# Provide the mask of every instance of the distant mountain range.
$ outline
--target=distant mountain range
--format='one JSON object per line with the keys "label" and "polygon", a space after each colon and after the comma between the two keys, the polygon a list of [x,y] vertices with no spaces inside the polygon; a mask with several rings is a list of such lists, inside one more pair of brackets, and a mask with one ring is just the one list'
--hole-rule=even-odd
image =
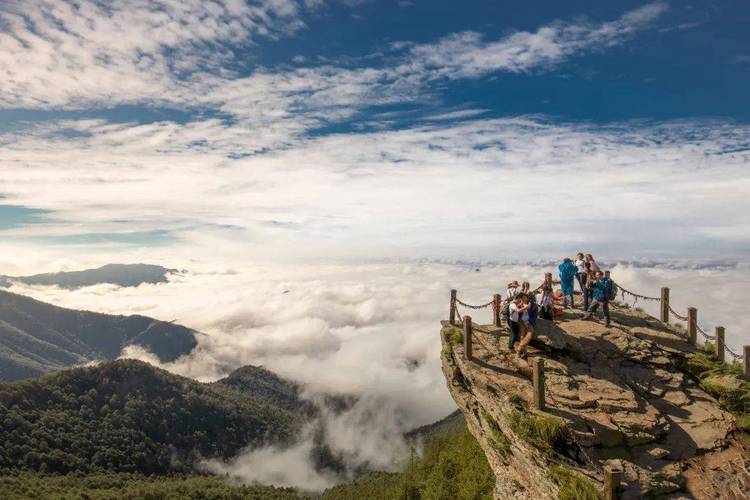
{"label": "distant mountain range", "polygon": [[163,362],[172,361],[189,352],[197,345],[197,332],[183,326],[138,315],[127,316],[103,314],[62,308],[23,296],[0,290],[0,381],[13,381],[35,377],[70,367],[94,361],[115,359],[126,345],[139,345],[149,350]]}
{"label": "distant mountain range", "polygon": [[304,403],[297,398],[296,386],[261,368],[253,367],[243,368],[224,380],[209,384],[178,376],[136,360],[120,360],[89,367],[72,369],[33,380],[0,385],[0,444],[0,471],[21,470],[55,473],[112,471],[157,474],[176,472],[191,472],[198,461],[211,457],[227,459],[237,454],[245,447],[289,443],[296,438],[308,417]]}
{"label": "distant mountain range", "polygon": [[72,289],[100,284],[113,284],[125,287],[137,286],[143,283],[154,284],[168,282],[166,274],[180,272],[175,269],[169,269],[158,265],[140,264],[108,264],[98,268],[78,271],[39,274],[28,276],[0,276],[0,286],[7,287],[16,282],[31,285],[54,285],[68,289]]}

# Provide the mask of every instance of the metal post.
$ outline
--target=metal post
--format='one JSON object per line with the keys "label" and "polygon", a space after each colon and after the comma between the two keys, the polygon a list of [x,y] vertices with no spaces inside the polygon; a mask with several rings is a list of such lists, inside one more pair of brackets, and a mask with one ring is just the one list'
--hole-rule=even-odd
{"label": "metal post", "polygon": [[716,356],[717,360],[721,362],[725,362],[725,328],[722,326],[715,326],[716,343],[715,347],[716,351]]}
{"label": "metal post", "polygon": [[605,500],[617,500],[619,497],[619,487],[623,477],[623,471],[619,468],[611,466],[604,467],[604,496]]}
{"label": "metal post", "polygon": [[669,314],[670,316],[669,303],[670,291],[668,287],[661,287],[661,309],[660,320],[665,323],[669,323]]}
{"label": "metal post", "polygon": [[745,345],[743,348],[743,354],[744,358],[743,360],[744,368],[744,372],[746,375],[750,375],[750,345]]}
{"label": "metal post", "polygon": [[694,307],[688,307],[688,343],[693,346],[696,345],[697,337],[697,309]]}
{"label": "metal post", "polygon": [[451,290],[450,307],[449,318],[449,322],[451,325],[455,325],[455,305],[457,293],[457,290],[453,289]]}
{"label": "metal post", "polygon": [[472,320],[470,316],[464,316],[464,330],[465,328],[464,337],[464,347],[466,359],[470,362],[473,358],[472,353]]}
{"label": "metal post", "polygon": [[500,328],[501,326],[501,308],[502,300],[500,294],[494,294],[494,308],[493,306],[494,323],[495,327]]}
{"label": "metal post", "polygon": [[533,371],[534,404],[537,409],[541,410],[545,410],[545,390],[544,367],[544,358],[534,358],[532,363]]}

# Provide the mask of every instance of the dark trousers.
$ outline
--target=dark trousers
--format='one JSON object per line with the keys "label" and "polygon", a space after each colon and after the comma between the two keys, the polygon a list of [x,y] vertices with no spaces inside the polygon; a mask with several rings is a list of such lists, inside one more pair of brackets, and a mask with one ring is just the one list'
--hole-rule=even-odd
{"label": "dark trousers", "polygon": [[540,317],[543,319],[547,320],[551,320],[553,319],[552,306],[548,306],[550,307],[541,308],[540,311]]}
{"label": "dark trousers", "polygon": [[582,293],[585,293],[586,289],[587,275],[586,273],[580,273],[580,272],[575,274],[580,287]]}
{"label": "dark trousers", "polygon": [[583,305],[584,311],[588,311],[590,303],[591,295],[591,291],[584,287],[582,290]]}
{"label": "dark trousers", "polygon": [[516,342],[520,340],[520,327],[519,322],[514,321],[510,320],[508,322],[510,327],[509,340],[508,346],[510,350],[513,350]]}
{"label": "dark trousers", "polygon": [[605,323],[609,325],[610,321],[609,300],[594,300],[588,309],[589,314],[593,314],[598,310],[599,304],[602,304],[603,313],[605,318]]}

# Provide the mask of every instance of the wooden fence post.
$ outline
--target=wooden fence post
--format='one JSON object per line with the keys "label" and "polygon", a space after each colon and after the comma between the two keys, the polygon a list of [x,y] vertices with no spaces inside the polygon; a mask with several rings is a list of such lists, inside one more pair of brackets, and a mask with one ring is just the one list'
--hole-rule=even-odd
{"label": "wooden fence post", "polygon": [[746,375],[750,375],[750,345],[745,345],[743,348],[743,354],[744,358],[743,360],[744,368],[744,372]]}
{"label": "wooden fence post", "polygon": [[464,316],[464,347],[466,359],[470,362],[473,358],[472,353],[472,320],[470,316]]}
{"label": "wooden fence post", "polygon": [[604,500],[617,500],[619,497],[619,487],[623,477],[623,470],[616,467],[610,466],[606,466],[604,469]]}
{"label": "wooden fence post", "polygon": [[494,323],[495,327],[500,328],[501,326],[501,308],[502,300],[500,294],[494,294],[494,304],[493,309]]}
{"label": "wooden fence post", "polygon": [[722,326],[716,326],[715,329],[716,343],[715,347],[717,360],[721,362],[725,362],[725,328]]}
{"label": "wooden fence post", "polygon": [[533,358],[532,367],[533,365],[533,378],[534,400],[535,407],[540,410],[545,410],[545,390],[544,367],[544,358]]}
{"label": "wooden fence post", "polygon": [[455,305],[457,293],[457,290],[453,289],[451,290],[450,307],[449,318],[449,322],[451,325],[455,325]]}
{"label": "wooden fence post", "polygon": [[669,301],[670,291],[668,287],[661,287],[661,311],[660,318],[661,322],[665,323],[669,323],[670,312],[669,307]]}
{"label": "wooden fence post", "polygon": [[697,337],[697,309],[694,307],[688,307],[688,343],[693,346],[696,345]]}

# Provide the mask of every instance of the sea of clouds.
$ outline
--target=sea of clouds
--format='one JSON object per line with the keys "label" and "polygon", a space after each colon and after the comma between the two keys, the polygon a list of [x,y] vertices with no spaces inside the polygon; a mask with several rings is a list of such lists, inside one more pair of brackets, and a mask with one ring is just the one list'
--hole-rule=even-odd
{"label": "sea of clouds", "polygon": [[[259,265],[220,270],[206,269],[171,275],[168,283],[125,288],[103,284],[67,292],[54,287],[14,286],[11,290],[62,306],[115,314],[142,314],[187,325],[203,333],[194,352],[172,363],[159,363],[155,356],[139,347],[126,347],[121,356],[144,360],[175,373],[203,381],[217,380],[245,364],[261,365],[303,385],[305,397],[319,404],[326,445],[348,466],[344,475],[317,471],[310,457],[314,445],[312,433],[293,447],[285,449],[268,448],[251,450],[227,462],[207,461],[204,468],[252,481],[319,490],[344,479],[362,468],[395,469],[410,455],[403,433],[445,417],[455,409],[440,368],[439,320],[447,318],[450,289],[457,288],[462,301],[484,304],[511,279],[528,280],[535,286],[553,266],[546,264],[513,264],[449,263],[430,261],[390,261],[364,264],[339,264]],[[689,305],[699,307],[699,322],[707,331],[718,323],[726,326],[728,344],[735,350],[747,342],[750,319],[742,313],[743,287],[750,277],[750,268],[743,264],[725,263],[702,265],[667,262],[659,264],[612,264],[612,276],[627,289],[658,297],[661,285],[671,286],[673,307],[682,311]],[[353,396],[354,404],[342,412],[326,407],[323,395]],[[489,323],[492,315],[487,309],[472,314],[477,321]],[[639,302],[648,311],[656,315],[658,303]]]}

